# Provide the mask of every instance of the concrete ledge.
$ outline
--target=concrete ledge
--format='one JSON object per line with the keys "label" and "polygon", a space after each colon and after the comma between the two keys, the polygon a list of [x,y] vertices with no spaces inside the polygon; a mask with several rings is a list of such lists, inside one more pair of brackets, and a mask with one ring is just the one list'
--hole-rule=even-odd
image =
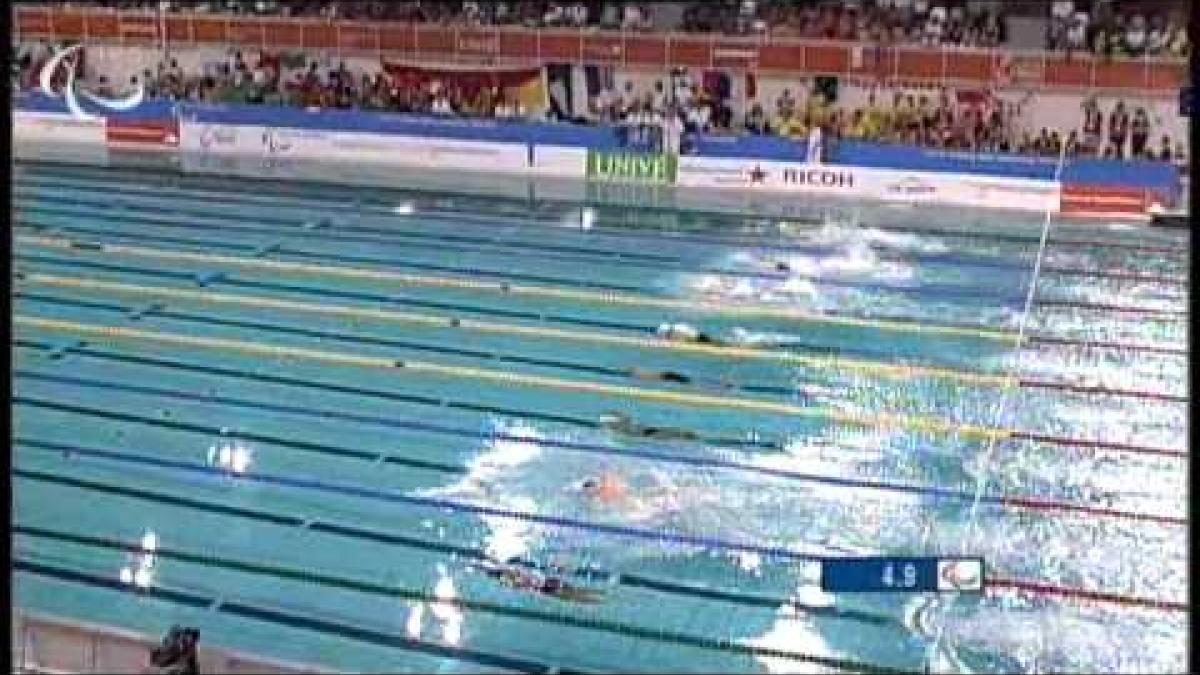
{"label": "concrete ledge", "polygon": [[[12,650],[14,673],[154,673],[159,671],[150,665],[149,654],[161,642],[161,636],[152,636],[114,627],[88,623],[27,611],[15,610],[12,615]],[[312,666],[276,660],[204,645],[202,636],[199,664],[202,673],[264,673],[284,675],[307,673],[329,673],[334,672]]]}

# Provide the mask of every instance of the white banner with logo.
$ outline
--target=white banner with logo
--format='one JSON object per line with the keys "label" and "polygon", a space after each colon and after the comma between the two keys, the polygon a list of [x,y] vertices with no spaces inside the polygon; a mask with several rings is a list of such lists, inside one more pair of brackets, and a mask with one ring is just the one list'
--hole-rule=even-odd
{"label": "white banner with logo", "polygon": [[210,155],[231,157],[238,156],[261,156],[263,152],[263,139],[264,127],[223,125],[185,121],[181,121],[179,133],[179,146],[182,152],[198,157]]}
{"label": "white banner with logo", "polygon": [[279,159],[318,160],[351,164],[360,163],[438,169],[524,173],[530,163],[528,146],[520,143],[500,143],[324,130],[209,124],[198,122],[184,122],[180,130],[181,148],[184,152],[230,156],[254,156]]}
{"label": "white banner with logo", "polygon": [[585,175],[588,153],[586,149],[578,147],[545,145],[531,146],[529,172],[536,175],[560,178],[583,179]]}
{"label": "white banner with logo", "polygon": [[956,205],[990,208],[1009,208],[1036,211],[1059,210],[1059,185],[1052,181],[930,172],[913,172],[845,166],[763,161],[749,159],[686,157],[679,158],[676,184],[687,188],[754,190],[865,198],[879,201],[939,205]]}
{"label": "white banner with logo", "polygon": [[69,144],[105,144],[106,139],[104,119],[79,119],[67,114],[25,111],[13,111],[13,137],[16,142],[43,142]]}

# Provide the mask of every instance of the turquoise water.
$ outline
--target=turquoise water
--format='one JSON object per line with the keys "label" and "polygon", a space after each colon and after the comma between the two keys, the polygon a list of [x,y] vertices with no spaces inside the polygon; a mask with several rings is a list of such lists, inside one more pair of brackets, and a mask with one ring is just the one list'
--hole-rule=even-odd
{"label": "turquoise water", "polygon": [[[1144,607],[1146,598],[1181,603],[1186,590],[1185,485],[1187,242],[1184,234],[1117,225],[1053,225],[1022,350],[994,331],[1017,332],[1037,250],[1041,217],[962,211],[817,207],[790,220],[661,209],[596,208],[583,228],[580,204],[344,188],[18,163],[15,174],[14,425],[16,598],[25,607],[157,633],[176,622],[199,625],[205,642],[345,670],[476,672],[484,670],[809,672],[868,669],[1182,671],[1185,616],[1177,609]],[[990,578],[1022,580],[1027,591],[994,588],[982,596],[831,595],[820,591],[813,556],[944,553],[984,555]],[[480,555],[565,566],[569,581],[603,596],[598,604],[567,603],[502,587],[470,564]],[[680,320],[713,334],[787,343],[771,353],[815,358],[748,358],[604,341],[604,335],[652,340],[655,325]],[[409,284],[348,269],[632,296],[633,301]],[[615,409],[645,424],[691,429],[700,441],[634,440],[597,427],[597,418]],[[553,378],[552,386],[383,367],[395,359]],[[591,503],[573,488],[582,477],[616,474],[639,499],[623,506]],[[502,333],[327,311],[336,306],[504,324]],[[118,580],[141,563],[130,550],[150,530],[161,549],[141,591]],[[918,430],[929,420],[1055,437],[988,439]],[[380,358],[378,368],[264,350],[281,347]],[[631,368],[685,373],[692,382],[678,385],[630,378]],[[884,370],[886,365],[936,366],[953,372],[942,377]],[[1026,386],[972,381],[971,373],[1016,374]],[[169,341],[179,334],[232,341],[206,347]],[[120,339],[96,335],[96,325],[143,331]],[[1121,390],[1115,395],[1063,390],[1057,383]],[[604,391],[576,391],[560,381],[607,384]],[[305,263],[303,270],[280,271],[270,261]],[[730,313],[728,307],[765,308],[759,315]],[[879,422],[864,426],[813,411]],[[221,452],[245,462],[231,470]]]}

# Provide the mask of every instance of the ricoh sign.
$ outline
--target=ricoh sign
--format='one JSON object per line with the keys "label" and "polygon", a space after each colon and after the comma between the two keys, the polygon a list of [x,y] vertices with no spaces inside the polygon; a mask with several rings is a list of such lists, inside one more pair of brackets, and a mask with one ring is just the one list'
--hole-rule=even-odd
{"label": "ricoh sign", "polygon": [[853,189],[855,185],[854,174],[849,171],[826,168],[785,168],[782,172],[782,182],[786,185],[792,185],[822,188],[836,188]]}

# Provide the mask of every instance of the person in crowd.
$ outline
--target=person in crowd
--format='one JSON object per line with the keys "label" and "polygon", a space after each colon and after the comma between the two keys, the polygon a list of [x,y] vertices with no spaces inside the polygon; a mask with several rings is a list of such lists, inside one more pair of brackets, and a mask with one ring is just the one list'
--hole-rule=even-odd
{"label": "person in crowd", "polygon": [[1170,138],[1168,136],[1164,135],[1161,140],[1157,159],[1168,162],[1172,161],[1173,157]]}
{"label": "person in crowd", "polygon": [[746,117],[744,126],[747,132],[757,135],[763,135],[771,133],[765,112],[760,104],[755,101]]}
{"label": "person in crowd", "polygon": [[1068,157],[1078,157],[1080,150],[1080,145],[1077,131],[1072,129],[1069,133],[1067,138],[1065,152]]}
{"label": "person in crowd", "polygon": [[1124,54],[1135,57],[1143,55],[1146,48],[1147,30],[1144,16],[1140,14],[1135,14],[1129,20],[1124,36]]}
{"label": "person in crowd", "polygon": [[1109,116],[1108,123],[1108,131],[1110,146],[1113,148],[1117,158],[1124,158],[1124,147],[1129,131],[1129,116],[1126,110],[1124,101],[1118,101],[1115,107]]}
{"label": "person in crowd", "polygon": [[1090,156],[1095,156],[1099,153],[1102,141],[1103,127],[1103,115],[1095,98],[1091,96],[1082,103],[1083,113],[1083,152]]}
{"label": "person in crowd", "polygon": [[1130,154],[1133,159],[1142,158],[1148,148],[1150,132],[1150,121],[1146,110],[1139,106],[1135,111],[1130,126]]}

